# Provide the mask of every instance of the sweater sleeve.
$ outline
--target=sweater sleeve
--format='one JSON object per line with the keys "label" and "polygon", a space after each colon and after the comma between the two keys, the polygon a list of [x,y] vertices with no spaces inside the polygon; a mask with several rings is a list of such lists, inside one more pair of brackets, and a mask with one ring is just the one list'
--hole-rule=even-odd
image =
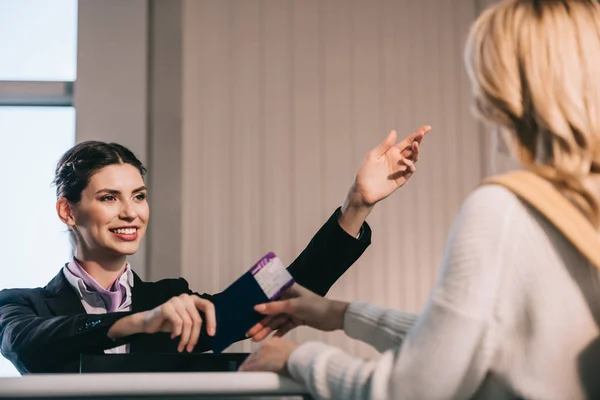
{"label": "sweater sleeve", "polygon": [[364,304],[354,304],[348,311],[345,329],[351,336],[364,338],[371,336],[370,342],[378,349],[389,348],[377,361],[366,361],[349,355],[338,349],[321,343],[309,342],[298,347],[288,359],[288,368],[293,378],[304,383],[316,398],[349,399],[426,399],[467,398],[473,395],[487,374],[495,347],[494,312],[503,275],[503,266],[513,252],[514,237],[512,215],[518,200],[505,201],[510,194],[497,187],[483,187],[474,192],[465,202],[450,234],[443,260],[442,271],[439,281],[431,294],[424,312],[405,335],[403,330],[408,328],[407,315]]}
{"label": "sweater sleeve", "polygon": [[354,339],[360,340],[375,347],[380,352],[400,346],[406,335],[410,329],[417,321],[418,315],[397,310],[394,310],[368,303],[359,302],[355,302],[350,304],[346,312],[344,320],[344,330],[347,335]]}

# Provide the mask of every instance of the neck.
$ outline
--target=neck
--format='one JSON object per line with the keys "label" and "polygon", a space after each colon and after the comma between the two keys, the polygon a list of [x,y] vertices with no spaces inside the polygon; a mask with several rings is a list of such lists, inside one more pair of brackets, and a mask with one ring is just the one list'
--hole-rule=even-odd
{"label": "neck", "polygon": [[113,257],[94,257],[93,255],[87,254],[79,249],[78,248],[75,257],[76,260],[86,272],[98,282],[104,289],[108,289],[122,273],[126,266],[126,256],[121,255]]}

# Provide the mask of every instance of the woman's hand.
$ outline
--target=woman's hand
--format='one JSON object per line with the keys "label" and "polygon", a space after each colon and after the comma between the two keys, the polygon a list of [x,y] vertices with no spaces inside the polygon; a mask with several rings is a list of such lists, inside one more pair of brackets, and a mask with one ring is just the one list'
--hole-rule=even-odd
{"label": "woman's hand", "polygon": [[216,320],[214,306],[210,301],[201,298],[195,295],[189,295],[184,293],[171,299],[159,306],[151,310],[144,312],[142,327],[144,333],[149,333],[164,332],[171,333],[171,338],[181,337],[178,347],[178,351],[181,352],[185,349],[190,353],[197,343],[200,334],[203,321],[200,315],[199,311],[204,312],[206,320],[206,327],[207,333],[212,337],[216,331]]}
{"label": "woman's hand", "polygon": [[304,325],[324,331],[331,331],[343,328],[344,318],[348,303],[324,298],[297,284],[295,284],[282,295],[283,300],[257,305],[254,310],[268,316],[252,328],[247,335],[255,341],[260,341],[267,337],[272,331],[277,330],[275,336],[279,338],[298,326]]}
{"label": "woman's hand", "polygon": [[431,126],[423,126],[400,142],[396,144],[397,135],[395,131],[391,131],[387,138],[375,148],[367,153],[356,174],[350,193],[361,205],[372,206],[389,196],[396,190],[405,184],[416,169],[415,165],[419,157],[419,147],[426,133],[431,130]]}
{"label": "woman's hand", "polygon": [[339,219],[340,224],[344,230],[353,236],[357,235],[364,221],[376,203],[386,198],[399,188],[404,185],[416,170],[416,163],[419,157],[420,145],[426,133],[432,129],[427,124],[396,144],[397,133],[392,130],[385,140],[376,147],[367,153],[359,167],[342,208],[342,213]]}
{"label": "woman's hand", "polygon": [[242,364],[239,369],[241,371],[263,371],[274,372],[283,375],[290,375],[286,367],[287,361],[292,353],[298,346],[297,344],[289,341],[278,338],[272,338],[262,344],[260,348],[253,352]]}
{"label": "woman's hand", "polygon": [[154,309],[129,315],[117,321],[109,330],[108,337],[115,339],[139,333],[146,333],[150,334],[160,332],[171,333],[171,338],[181,337],[178,347],[179,353],[185,349],[190,353],[197,343],[199,338],[203,321],[200,315],[199,310],[205,313],[207,334],[214,336],[216,329],[216,318],[213,304],[209,301],[194,295],[189,295],[184,293],[171,299]]}

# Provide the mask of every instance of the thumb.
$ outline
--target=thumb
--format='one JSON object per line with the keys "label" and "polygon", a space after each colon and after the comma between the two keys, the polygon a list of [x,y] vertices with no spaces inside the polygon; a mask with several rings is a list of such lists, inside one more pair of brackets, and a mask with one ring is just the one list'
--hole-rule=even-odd
{"label": "thumb", "polygon": [[394,144],[396,140],[397,136],[396,130],[392,130],[388,135],[384,141],[379,144],[374,150],[377,157],[379,157],[386,153]]}
{"label": "thumb", "polygon": [[291,310],[290,304],[291,300],[285,300],[281,301],[276,301],[257,305],[254,309],[258,312],[265,315],[289,314]]}

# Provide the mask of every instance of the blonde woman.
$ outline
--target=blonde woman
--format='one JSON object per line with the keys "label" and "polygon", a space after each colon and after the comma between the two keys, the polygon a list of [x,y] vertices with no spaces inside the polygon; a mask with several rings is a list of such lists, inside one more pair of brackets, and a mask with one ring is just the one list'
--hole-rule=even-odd
{"label": "blonde woman", "polygon": [[[242,370],[265,370],[287,373],[307,386],[316,398],[353,399],[439,399],[462,398],[511,399],[567,399],[600,398],[600,274],[550,222],[502,186],[488,185],[479,187],[466,199],[450,233],[439,280],[422,315],[418,316],[365,303],[348,303],[324,299],[297,286],[291,294],[292,299],[260,306],[256,309],[268,315],[288,314],[293,320],[280,333],[302,324],[326,331],[343,329],[349,336],[371,344],[383,353],[377,361],[366,361],[351,356],[334,347],[316,341],[298,345],[276,337],[267,341],[244,363]],[[472,26],[466,49],[466,62],[479,115],[487,122],[499,128],[519,163],[551,182],[581,211],[596,230],[600,227],[599,189],[600,155],[600,4],[591,0],[504,0],[485,11]]]}

